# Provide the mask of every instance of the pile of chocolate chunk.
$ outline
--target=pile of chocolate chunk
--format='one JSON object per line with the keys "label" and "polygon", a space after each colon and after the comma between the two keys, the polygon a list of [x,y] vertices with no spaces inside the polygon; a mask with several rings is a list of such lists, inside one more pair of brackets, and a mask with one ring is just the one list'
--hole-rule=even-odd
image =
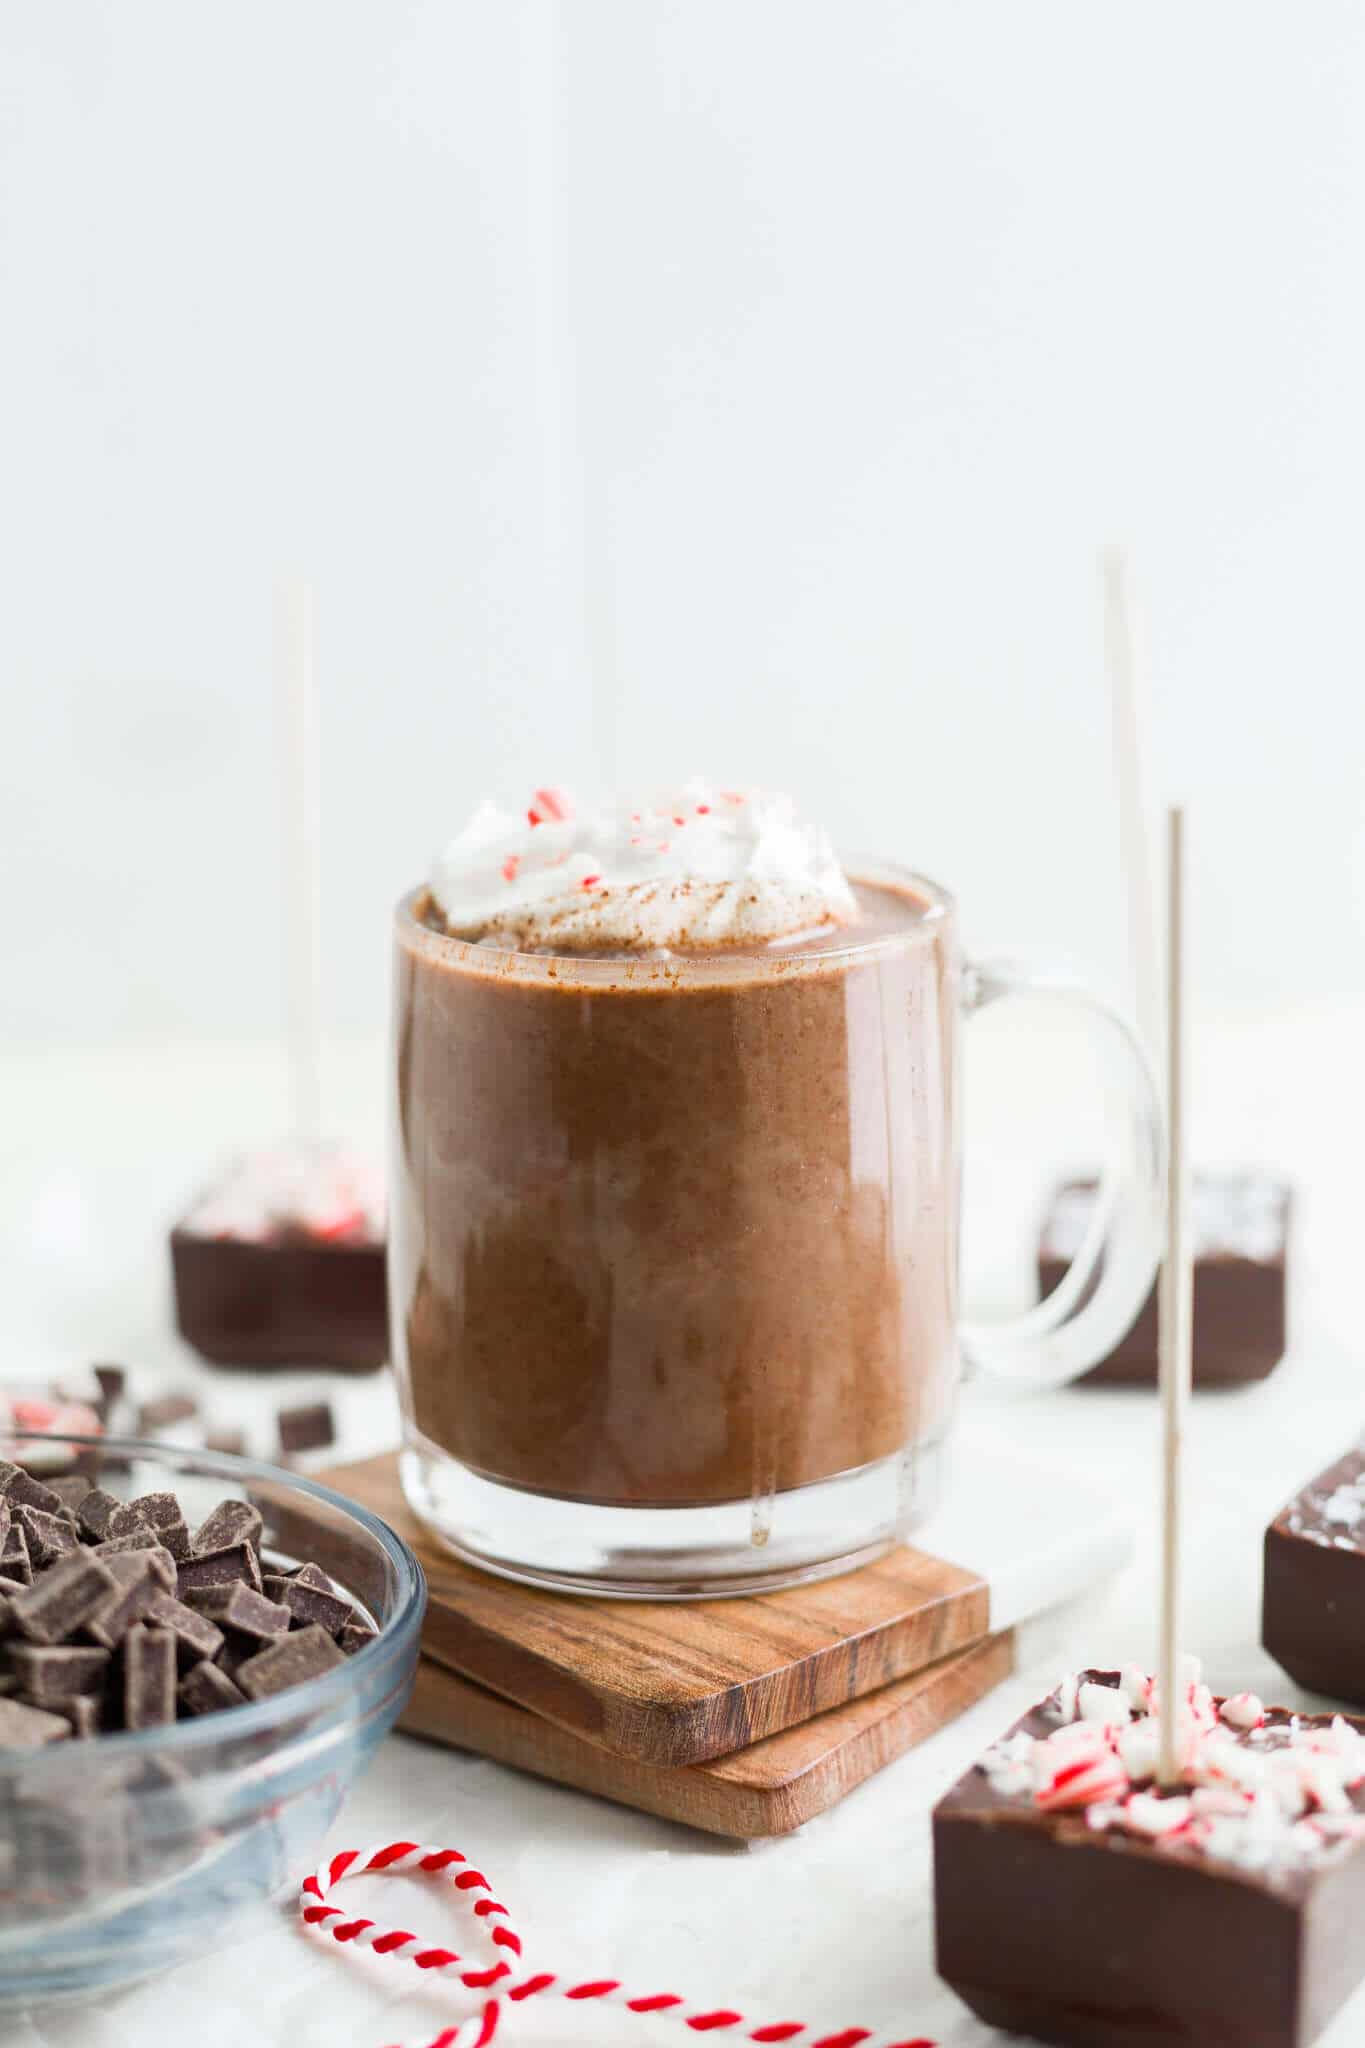
{"label": "pile of chocolate chunk", "polygon": [[243,1499],[225,1499],[192,1531],[174,1494],[155,1491],[125,1503],[78,1474],[41,1481],[19,1465],[0,1461],[0,1749],[37,1748],[55,1740],[156,1727],[266,1698],[334,1667],[374,1638],[376,1630],[357,1606],[314,1564],[278,1566],[262,1560],[263,1522],[258,1508]]}

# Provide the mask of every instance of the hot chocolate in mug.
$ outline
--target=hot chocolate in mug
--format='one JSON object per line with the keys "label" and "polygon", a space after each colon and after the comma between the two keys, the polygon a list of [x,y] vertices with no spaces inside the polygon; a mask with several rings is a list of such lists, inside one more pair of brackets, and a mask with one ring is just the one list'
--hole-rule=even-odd
{"label": "hot chocolate in mug", "polygon": [[[664,1598],[753,1591],[851,1568],[896,1544],[937,1501],[963,1357],[1013,1379],[1055,1384],[1105,1356],[1147,1297],[1159,1250],[1163,1153],[1159,1107],[1146,1062],[1126,1024],[1101,1001],[1050,976],[963,960],[953,899],[935,883],[879,860],[840,862],[783,798],[691,786],[661,806],[580,820],[560,792],[542,791],[520,819],[485,808],[396,915],[395,1064],[389,1261],[392,1340],[405,1417],[404,1483],[414,1509],[451,1547],[486,1569],[561,1588]],[[988,1003],[1038,993],[1084,1006],[1115,1084],[1106,1192],[1068,1277],[1041,1306],[1011,1323],[963,1324],[957,1306],[963,1022]]]}

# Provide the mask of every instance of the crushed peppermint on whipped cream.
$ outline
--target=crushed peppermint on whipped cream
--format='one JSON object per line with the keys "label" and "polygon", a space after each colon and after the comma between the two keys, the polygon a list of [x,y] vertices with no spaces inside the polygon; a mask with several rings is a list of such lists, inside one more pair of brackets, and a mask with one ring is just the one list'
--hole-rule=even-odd
{"label": "crushed peppermint on whipped cream", "polygon": [[791,798],[768,791],[719,789],[695,780],[676,791],[631,808],[581,811],[561,788],[538,789],[519,812],[485,802],[435,862],[429,891],[450,935],[509,950],[571,953],[701,951],[769,945],[855,922],[856,900],[825,832],[798,819]]}
{"label": "crushed peppermint on whipped cream", "polygon": [[1365,1818],[1349,1795],[1365,1781],[1365,1735],[1340,1715],[1326,1722],[1270,1710],[1249,1692],[1218,1701],[1200,1680],[1198,1660],[1185,1659],[1179,1743],[1180,1785],[1173,1791],[1156,1786],[1160,1704],[1155,1680],[1130,1667],[1117,1674],[1072,1674],[1064,1679],[1041,1711],[1057,1724],[1044,1736],[1019,1730],[989,1750],[979,1766],[997,1793],[1028,1798],[1044,1812],[1076,1812],[1093,1831],[1125,1833],[1174,1852],[1201,1854],[1213,1862],[1278,1877],[1318,1866],[1365,1837]]}
{"label": "crushed peppermint on whipped cream", "polygon": [[385,1206],[382,1177],[373,1163],[335,1145],[280,1146],[245,1156],[192,1209],[181,1227],[195,1236],[255,1243],[304,1238],[317,1243],[364,1244],[382,1241],[385,1229]]}

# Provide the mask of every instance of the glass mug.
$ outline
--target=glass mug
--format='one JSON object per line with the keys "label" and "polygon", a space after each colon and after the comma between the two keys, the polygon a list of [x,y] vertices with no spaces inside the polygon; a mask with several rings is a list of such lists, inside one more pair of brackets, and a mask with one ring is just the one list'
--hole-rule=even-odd
{"label": "glass mug", "polygon": [[[404,1415],[403,1481],[411,1506],[452,1549],[489,1570],[562,1589],[664,1599],[756,1591],[845,1570],[885,1552],[937,1503],[962,1358],[1015,1380],[1054,1385],[1098,1362],[1126,1330],[1150,1288],[1160,1246],[1163,1141],[1159,1105],[1146,1061],[1126,1023],[1096,999],[1049,976],[962,961],[954,901],[936,884],[881,862],[852,862],[873,915],[829,940],[741,955],[606,958],[511,954],[451,938],[424,921],[421,890],[397,907],[389,1278],[392,1343]],[[1086,1008],[1113,1082],[1110,1162],[1086,1241],[1061,1286],[1029,1314],[997,1326],[962,1325],[958,1313],[961,1021],[994,1000],[1027,993],[1066,997]]]}

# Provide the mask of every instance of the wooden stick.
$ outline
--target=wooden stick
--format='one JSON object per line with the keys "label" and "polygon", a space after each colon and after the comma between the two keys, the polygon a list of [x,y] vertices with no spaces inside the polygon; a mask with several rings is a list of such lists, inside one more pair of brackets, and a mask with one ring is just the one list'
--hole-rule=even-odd
{"label": "wooden stick", "polygon": [[1192,1355],[1192,1266],[1188,1222],[1186,1152],[1184,953],[1184,817],[1180,807],[1168,811],[1167,1047],[1168,1180],[1166,1252],[1161,1281],[1159,1381],[1162,1423],[1162,1528],[1159,1667],[1160,1700],[1158,1782],[1167,1787],[1179,1782],[1179,1734],[1184,1715],[1179,1666],[1182,1504],[1181,1451],[1191,1383]]}
{"label": "wooden stick", "polygon": [[1127,558],[1122,548],[1112,545],[1102,549],[1100,560],[1104,610],[1104,642],[1118,802],[1120,856],[1128,908],[1128,936],[1137,1025],[1153,1059],[1161,1057],[1162,1012],[1153,863],[1143,732]]}
{"label": "wooden stick", "polygon": [[320,916],[321,833],[318,700],[314,642],[313,586],[300,578],[288,578],[277,589],[275,659],[281,744],[287,1013],[287,1037],[292,1130],[296,1139],[307,1144],[320,1136],[320,993],[321,971]]}

